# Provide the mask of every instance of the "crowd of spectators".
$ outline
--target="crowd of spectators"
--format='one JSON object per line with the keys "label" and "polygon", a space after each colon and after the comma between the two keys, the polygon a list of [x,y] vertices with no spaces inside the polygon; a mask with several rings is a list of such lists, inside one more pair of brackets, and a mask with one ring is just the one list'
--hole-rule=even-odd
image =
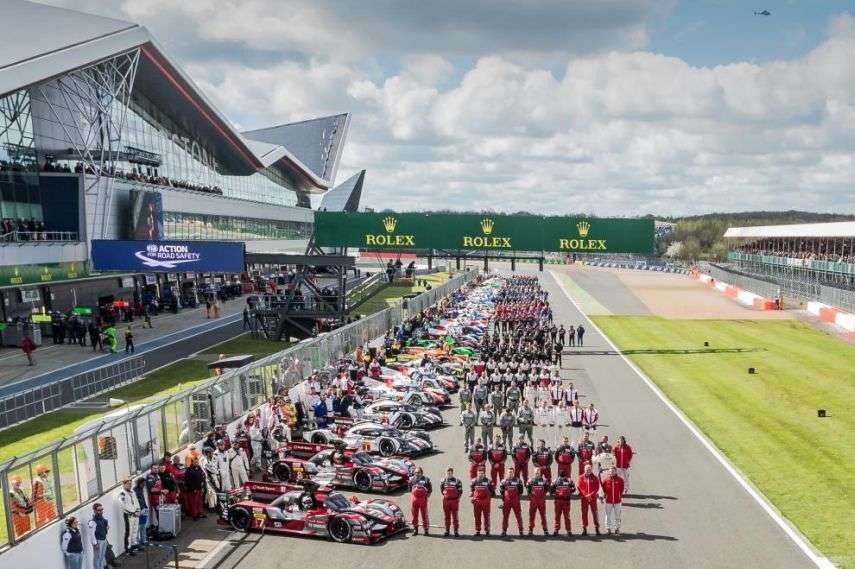
{"label": "crowd of spectators", "polygon": [[740,252],[751,254],[786,258],[837,262],[855,263],[855,255],[850,244],[851,240],[804,240],[785,243],[780,247],[769,247],[767,243],[753,243],[739,248]]}
{"label": "crowd of spectators", "polygon": [[25,219],[3,218],[0,222],[0,240],[9,242],[14,241],[38,241],[47,240],[47,236],[44,223],[42,221],[34,219]]}

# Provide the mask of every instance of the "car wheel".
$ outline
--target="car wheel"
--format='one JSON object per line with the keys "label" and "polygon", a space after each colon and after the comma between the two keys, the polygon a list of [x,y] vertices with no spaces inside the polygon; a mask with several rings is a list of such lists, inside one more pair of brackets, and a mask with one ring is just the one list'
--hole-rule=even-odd
{"label": "car wheel", "polygon": [[381,455],[385,457],[391,456],[395,451],[395,445],[392,440],[386,439],[382,439],[379,443],[378,447]]}
{"label": "car wheel", "polygon": [[325,435],[321,433],[314,433],[311,437],[311,442],[315,444],[326,444],[327,440]]}
{"label": "car wheel", "polygon": [[413,417],[410,415],[400,415],[398,422],[399,423],[398,428],[403,429],[408,429],[413,427],[414,423]]}
{"label": "car wheel", "polygon": [[339,543],[347,543],[351,541],[352,537],[352,529],[348,521],[340,517],[335,517],[329,522],[329,526],[328,528],[330,536],[333,540]]}
{"label": "car wheel", "polygon": [[363,470],[357,470],[353,476],[353,481],[355,486],[359,491],[366,492],[372,489],[372,484],[371,475],[367,472]]}
{"label": "car wheel", "polygon": [[285,463],[276,463],[273,468],[273,474],[276,479],[281,482],[290,482],[292,475],[292,471],[289,465]]}
{"label": "car wheel", "polygon": [[228,516],[229,523],[234,530],[246,532],[251,528],[251,515],[249,511],[242,507],[237,507],[230,510]]}

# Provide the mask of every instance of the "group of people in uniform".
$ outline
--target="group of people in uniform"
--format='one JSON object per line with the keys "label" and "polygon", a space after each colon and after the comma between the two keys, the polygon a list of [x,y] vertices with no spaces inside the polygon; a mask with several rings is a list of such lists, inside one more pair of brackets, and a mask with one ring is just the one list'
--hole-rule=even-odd
{"label": "group of people in uniform", "polygon": [[[478,360],[469,363],[458,394],[461,407],[460,420],[469,467],[466,485],[450,466],[439,486],[442,495],[445,535],[459,535],[459,507],[467,485],[474,518],[476,535],[491,533],[492,499],[501,499],[501,535],[506,536],[512,513],[520,535],[533,534],[538,521],[544,534],[550,534],[546,513],[547,498],[553,498],[552,535],[572,534],[570,515],[572,497],[579,496],[582,534],[587,536],[589,525],[601,536],[599,506],[602,501],[607,534],[620,535],[622,498],[628,489],[633,450],[622,435],[613,446],[606,435],[596,440],[600,413],[592,403],[582,408],[578,392],[571,382],[566,388],[559,373],[566,329],[555,325],[546,292],[534,276],[509,277],[495,295],[491,329],[482,342]],[[432,492],[432,482],[419,469],[410,481],[413,531],[428,533],[427,498]],[[572,344],[584,345],[584,325],[573,328]],[[535,428],[556,438],[554,451],[543,437],[535,441]],[[522,498],[528,496],[528,524],[523,523]],[[574,461],[578,471],[573,475]]]}

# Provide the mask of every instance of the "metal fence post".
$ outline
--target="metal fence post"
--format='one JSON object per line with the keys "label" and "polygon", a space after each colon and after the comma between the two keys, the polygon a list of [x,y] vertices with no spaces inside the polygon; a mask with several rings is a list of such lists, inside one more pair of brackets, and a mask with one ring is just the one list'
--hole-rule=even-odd
{"label": "metal fence post", "polygon": [[59,468],[59,463],[56,449],[51,451],[51,467],[53,474],[54,498],[56,506],[57,515],[60,517],[64,517],[64,511],[62,499],[61,482],[61,478]]}
{"label": "metal fence post", "polygon": [[10,545],[14,545],[16,542],[12,515],[11,498],[8,481],[8,471],[4,471],[0,477],[0,491],[2,491],[3,497],[2,503],[4,508],[7,534]]}

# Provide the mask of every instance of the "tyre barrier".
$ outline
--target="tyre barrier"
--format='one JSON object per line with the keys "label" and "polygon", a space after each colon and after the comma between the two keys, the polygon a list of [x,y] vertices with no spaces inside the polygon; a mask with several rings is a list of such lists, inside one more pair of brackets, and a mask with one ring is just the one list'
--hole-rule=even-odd
{"label": "tyre barrier", "polygon": [[834,324],[850,332],[855,332],[855,314],[849,313],[823,303],[815,301],[811,301],[807,303],[807,312],[819,318],[821,321]]}

